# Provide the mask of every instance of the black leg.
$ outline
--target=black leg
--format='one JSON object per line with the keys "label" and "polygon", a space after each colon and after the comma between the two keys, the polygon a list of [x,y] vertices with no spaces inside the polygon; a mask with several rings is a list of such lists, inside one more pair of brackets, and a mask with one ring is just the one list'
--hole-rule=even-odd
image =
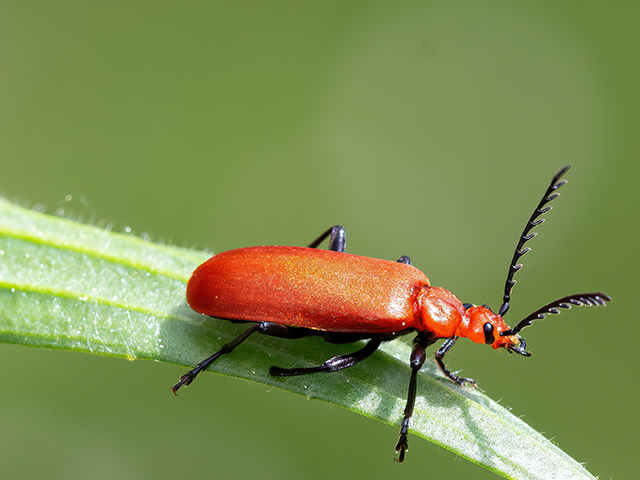
{"label": "black leg", "polygon": [[411,354],[410,364],[412,369],[406,406],[404,412],[404,417],[401,424],[400,433],[395,449],[396,455],[395,460],[403,463],[406,451],[408,451],[408,429],[411,416],[412,418],[415,403],[417,379],[417,375],[424,363],[426,358],[426,349],[433,341],[429,338],[419,334],[414,341],[414,348]]}
{"label": "black leg", "polygon": [[475,388],[478,384],[472,379],[463,377],[459,377],[448,370],[445,366],[442,360],[444,356],[450,349],[459,338],[454,336],[446,340],[440,348],[436,353],[435,358],[438,365],[443,374],[451,380],[460,386],[465,386],[465,384],[469,384]]}
{"label": "black leg", "polygon": [[217,352],[208,358],[201,362],[193,369],[188,372],[181,377],[179,382],[170,389],[177,395],[177,390],[183,386],[189,386],[199,373],[209,367],[216,359],[225,354],[230,353],[233,349],[244,341],[253,333],[260,330],[260,323],[256,323],[243,332],[243,333],[230,342],[226,344]]}
{"label": "black leg", "polygon": [[178,388],[190,385],[197,375],[208,368],[211,364],[221,356],[231,352],[251,335],[256,332],[266,335],[289,339],[299,339],[307,336],[318,335],[318,331],[302,328],[295,328],[271,322],[259,322],[254,324],[233,340],[225,345],[217,352],[208,358],[201,362],[194,368],[181,377],[180,381],[170,389],[177,395]]}
{"label": "black leg", "polygon": [[409,256],[403,255],[396,261],[399,263],[403,263],[409,265],[411,265],[411,260]]}
{"label": "black leg", "polygon": [[316,367],[286,369],[275,366],[270,367],[269,373],[274,376],[295,376],[323,372],[329,373],[345,369],[354,365],[367,358],[377,350],[382,340],[373,338],[362,349],[350,354],[336,356],[328,360],[321,365]]}
{"label": "black leg", "polygon": [[339,225],[335,225],[326,231],[310,244],[307,246],[310,248],[317,248],[320,243],[326,238],[330,235],[329,246],[328,250],[344,253],[346,250],[346,233],[344,228]]}

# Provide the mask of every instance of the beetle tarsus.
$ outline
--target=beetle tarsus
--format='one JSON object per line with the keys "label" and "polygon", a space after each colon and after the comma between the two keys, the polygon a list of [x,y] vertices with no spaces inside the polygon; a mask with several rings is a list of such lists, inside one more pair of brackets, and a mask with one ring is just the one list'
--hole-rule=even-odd
{"label": "beetle tarsus", "polygon": [[395,452],[396,454],[394,458],[395,462],[401,463],[404,461],[405,455],[408,450],[408,440],[406,432],[401,432],[397,443],[395,447]]}
{"label": "beetle tarsus", "polygon": [[474,380],[470,378],[464,377],[460,377],[451,373],[449,373],[448,378],[461,387],[471,386],[473,388],[477,388],[477,382]]}
{"label": "beetle tarsus", "polygon": [[187,386],[191,384],[191,383],[195,377],[195,375],[193,375],[191,371],[183,375],[182,376],[177,384],[170,388],[173,393],[177,396],[177,390],[183,386]]}
{"label": "beetle tarsus", "polygon": [[406,415],[401,425],[400,434],[397,441],[395,448],[396,455],[394,458],[395,462],[401,463],[404,461],[405,455],[408,450],[408,429],[409,419]]}

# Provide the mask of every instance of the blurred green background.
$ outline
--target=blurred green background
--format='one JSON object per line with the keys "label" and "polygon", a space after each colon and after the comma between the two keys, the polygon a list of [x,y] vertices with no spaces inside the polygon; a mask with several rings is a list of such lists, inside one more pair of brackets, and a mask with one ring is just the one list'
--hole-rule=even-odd
{"label": "blurred green background", "polygon": [[[393,260],[406,253],[434,284],[451,289],[462,301],[499,306],[507,268],[520,230],[558,167],[570,162],[569,180],[525,262],[508,319],[512,324],[538,306],[565,294],[602,289],[615,299],[606,309],[575,309],[539,323],[524,333],[534,357],[525,360],[462,340],[447,358],[450,367],[476,379],[487,394],[510,408],[601,478],[634,478],[638,420],[637,341],[640,329],[632,299],[637,297],[638,171],[640,4],[636,2],[532,1],[450,1],[194,2],[0,2],[0,195],[56,212],[179,245],[219,251],[257,244],[307,244],[327,227],[340,222],[348,230],[349,252]],[[4,478],[129,479],[164,478],[400,478],[415,474],[432,478],[497,478],[494,474],[415,437],[404,465],[391,461],[398,430],[351,412],[256,384],[209,374],[177,399],[167,390],[185,369],[169,365],[111,359],[84,354],[0,345],[0,463]]]}

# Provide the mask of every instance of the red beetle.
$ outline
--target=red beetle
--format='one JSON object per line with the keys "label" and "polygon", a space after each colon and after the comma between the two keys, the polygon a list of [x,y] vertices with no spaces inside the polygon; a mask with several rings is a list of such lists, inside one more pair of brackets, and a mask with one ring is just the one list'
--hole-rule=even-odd
{"label": "red beetle", "polygon": [[[570,169],[568,164],[558,172],[528,222],[519,240],[508,272],[502,305],[496,314],[486,305],[479,306],[463,303],[446,289],[431,286],[427,277],[412,265],[409,257],[403,256],[395,262],[347,254],[345,230],[340,226],[331,227],[307,247],[266,246],[237,249],[215,255],[195,270],[187,285],[187,302],[196,311],[213,317],[253,323],[246,331],[184,375],[172,389],[175,394],[181,386],[188,386],[197,375],[223,354],[229,353],[254,332],[289,339],[318,335],[333,343],[347,343],[368,339],[368,344],[353,353],[333,357],[319,366],[307,368],[283,368],[272,366],[269,371],[273,376],[289,376],[338,371],[352,366],[373,354],[381,343],[417,331],[410,361],[412,371],[409,386],[408,397],[396,450],[396,460],[402,462],[408,447],[407,435],[415,401],[417,373],[425,362],[426,348],[442,338],[446,339],[435,355],[435,360],[443,374],[458,385],[476,385],[475,380],[457,376],[446,369],[442,359],[460,337],[527,356],[526,343],[517,333],[546,314],[558,314],[562,308],[585,305],[604,305],[611,297],[601,292],[570,295],[554,301],[535,311],[511,329],[502,320],[508,310],[514,275],[523,266],[517,262],[529,249],[522,246],[537,234],[530,231],[544,221],[540,216],[552,209],[547,204],[559,196],[556,191],[568,182],[560,178]],[[330,237],[328,251],[316,248],[326,237]]]}

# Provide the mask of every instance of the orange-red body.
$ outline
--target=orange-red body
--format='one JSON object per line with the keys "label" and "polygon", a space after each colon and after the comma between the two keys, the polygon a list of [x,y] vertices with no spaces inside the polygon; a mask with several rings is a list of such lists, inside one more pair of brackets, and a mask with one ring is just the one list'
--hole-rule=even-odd
{"label": "orange-red body", "polygon": [[[415,406],[417,376],[425,361],[427,348],[441,338],[446,339],[435,353],[435,360],[441,372],[458,386],[477,385],[473,379],[458,376],[445,368],[443,358],[460,337],[466,337],[476,343],[485,344],[527,357],[526,342],[517,334],[536,320],[572,307],[605,305],[611,297],[601,292],[568,295],[547,304],[533,312],[510,329],[502,319],[509,309],[515,274],[523,267],[517,262],[530,249],[523,246],[537,234],[531,230],[543,222],[540,216],[550,210],[549,203],[559,196],[557,190],[567,182],[561,178],[569,169],[568,165],[558,171],[527,223],[520,237],[509,267],[501,306],[496,314],[488,306],[463,303],[448,290],[431,286],[427,277],[411,265],[410,257],[402,256],[396,262],[346,254],[346,233],[342,226],[334,225],[306,247],[261,246],[232,250],[215,255],[195,270],[187,284],[187,301],[195,311],[211,316],[230,320],[252,322],[249,327],[181,377],[171,389],[175,394],[183,386],[187,386],[216,360],[232,351],[254,333],[289,339],[319,336],[332,343],[350,343],[360,340],[368,340],[357,351],[332,357],[320,365],[283,368],[275,365],[268,368],[271,376],[282,377],[337,372],[353,366],[375,353],[381,343],[415,332],[410,359],[411,374],[406,404],[396,447],[396,461],[403,462],[408,446],[409,423]],[[329,237],[328,251],[316,248]]]}
{"label": "orange-red body", "polygon": [[[264,246],[231,250],[214,256],[195,270],[187,286],[187,301],[194,310],[213,317],[237,320],[266,321],[324,331],[347,333],[389,334],[411,329],[432,334],[435,338],[468,337],[480,344],[485,342],[482,326],[468,314],[475,311],[477,317],[489,316],[498,333],[507,329],[500,318],[485,307],[466,308],[453,294],[442,288],[430,286],[428,278],[417,268],[401,263],[326,250],[302,247]],[[518,343],[509,338],[496,335],[495,349],[506,343]],[[478,323],[478,328],[468,328]]]}

